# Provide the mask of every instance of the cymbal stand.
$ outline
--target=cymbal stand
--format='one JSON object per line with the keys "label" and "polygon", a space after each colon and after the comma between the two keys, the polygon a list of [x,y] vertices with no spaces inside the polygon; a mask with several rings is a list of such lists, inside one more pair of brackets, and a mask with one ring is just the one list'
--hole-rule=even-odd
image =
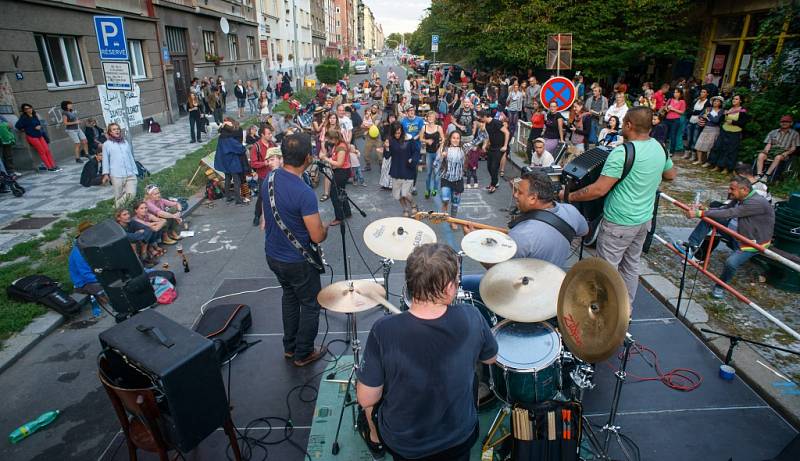
{"label": "cymbal stand", "polygon": [[630,355],[631,349],[635,347],[635,341],[628,332],[624,341],[624,347],[623,356],[620,369],[615,374],[617,378],[608,421],[600,430],[605,434],[602,446],[600,445],[597,437],[585,416],[583,418],[584,426],[591,445],[596,450],[593,454],[599,459],[604,460],[610,460],[609,451],[612,434],[615,436],[616,440],[620,447],[626,460],[632,460],[633,456],[627,449],[621,438],[621,427],[616,425],[615,422],[620,401],[622,386],[626,378],[626,371]]}
{"label": "cymbal stand", "polygon": [[[352,335],[351,347],[353,354],[353,364],[346,384],[344,397],[339,417],[335,436],[332,448],[332,454],[337,455],[340,449],[338,440],[343,420],[343,415],[346,407],[351,407],[354,425],[357,421],[355,407],[357,403],[357,399],[353,399],[351,395],[351,388],[355,388],[356,373],[360,366],[360,350],[361,352],[360,341],[357,335],[357,326],[356,315],[352,313],[347,314],[348,321],[351,331],[348,333]],[[353,290],[352,282],[349,289]]]}
{"label": "cymbal stand", "polygon": [[[384,283],[383,283],[386,294],[386,298],[389,299],[389,277],[394,260],[390,258],[383,258],[381,261]],[[391,313],[388,309],[384,308],[384,315],[390,315]]]}

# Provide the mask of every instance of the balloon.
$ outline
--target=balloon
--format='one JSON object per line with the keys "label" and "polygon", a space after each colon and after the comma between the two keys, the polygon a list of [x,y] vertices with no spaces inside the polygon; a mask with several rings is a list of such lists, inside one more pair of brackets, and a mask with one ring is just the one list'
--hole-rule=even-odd
{"label": "balloon", "polygon": [[368,134],[369,132],[370,137],[375,138],[377,138],[379,134],[379,130],[377,126],[376,125],[372,125],[369,129]]}

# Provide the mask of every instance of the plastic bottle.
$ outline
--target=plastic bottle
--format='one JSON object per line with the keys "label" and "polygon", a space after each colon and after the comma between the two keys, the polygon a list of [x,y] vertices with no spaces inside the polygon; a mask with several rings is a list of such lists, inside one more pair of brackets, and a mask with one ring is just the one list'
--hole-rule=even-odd
{"label": "plastic bottle", "polygon": [[99,317],[101,314],[101,309],[99,304],[94,295],[90,295],[90,299],[92,307],[92,313],[94,317]]}
{"label": "plastic bottle", "polygon": [[35,432],[53,422],[61,412],[58,410],[52,410],[44,413],[36,419],[22,425],[9,434],[9,439],[10,443],[14,444],[29,436]]}

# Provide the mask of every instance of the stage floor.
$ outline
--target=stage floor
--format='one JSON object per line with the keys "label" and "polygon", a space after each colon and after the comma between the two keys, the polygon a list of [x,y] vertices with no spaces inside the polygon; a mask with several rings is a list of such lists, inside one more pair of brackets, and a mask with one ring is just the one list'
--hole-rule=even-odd
{"label": "stage floor", "polygon": [[[721,361],[641,285],[636,299],[630,332],[638,344],[656,351],[661,369],[686,368],[697,371],[703,378],[701,386],[692,392],[675,391],[657,381],[637,381],[637,377],[652,377],[656,374],[641,357],[633,354],[628,368],[629,378],[623,387],[617,420],[622,432],[638,445],[643,460],[759,460],[773,458],[798,432],[741,380],[723,381],[717,375]],[[322,361],[305,368],[297,368],[282,357],[280,302],[281,291],[275,278],[226,279],[217,290],[216,296],[269,287],[257,293],[244,294],[218,301],[211,304],[244,303],[252,306],[253,326],[246,340],[261,341],[232,360],[230,389],[234,423],[240,428],[259,418],[270,417],[291,418],[294,425],[291,440],[301,447],[314,448],[313,459],[354,461],[363,457],[346,454],[356,452],[343,448],[339,456],[332,456],[327,446],[333,441],[310,437],[315,410],[314,394],[307,389],[300,398],[297,388],[287,399],[287,392],[306,382],[316,387],[332,363]],[[618,365],[617,358],[598,365],[594,381],[597,386],[584,396],[584,411],[591,423],[602,426],[608,418],[614,386],[613,372]],[[329,313],[321,317],[319,339],[336,340],[330,347],[332,353],[339,354],[345,350],[345,315]],[[226,460],[227,439],[221,429],[186,456],[187,460]],[[285,442],[269,446],[268,459],[286,461],[309,459],[296,447]],[[128,460],[123,436],[118,433],[101,460]],[[378,309],[358,315],[359,338],[365,339],[372,323],[385,314]],[[270,430],[266,423],[256,421],[251,428],[251,436],[261,437]],[[280,440],[284,433],[284,425],[274,422],[267,440]],[[399,293],[403,282],[399,274],[390,277],[390,292]],[[346,438],[348,443],[356,443],[350,426],[344,426],[342,431],[351,431]],[[623,456],[613,442],[612,456],[617,460]],[[158,459],[140,451],[140,460]],[[263,459],[264,452],[253,453],[253,459]],[[338,417],[338,408],[332,408],[333,417]],[[481,425],[482,437],[489,427]],[[399,304],[397,297],[392,295],[392,302]]]}

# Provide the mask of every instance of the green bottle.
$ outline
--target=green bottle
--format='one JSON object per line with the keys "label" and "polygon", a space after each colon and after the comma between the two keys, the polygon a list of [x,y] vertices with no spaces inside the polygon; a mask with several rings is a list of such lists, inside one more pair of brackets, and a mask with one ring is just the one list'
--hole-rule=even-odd
{"label": "green bottle", "polygon": [[61,412],[58,410],[52,410],[44,413],[36,419],[25,424],[14,430],[9,436],[9,441],[14,444],[29,436],[33,433],[53,422]]}

